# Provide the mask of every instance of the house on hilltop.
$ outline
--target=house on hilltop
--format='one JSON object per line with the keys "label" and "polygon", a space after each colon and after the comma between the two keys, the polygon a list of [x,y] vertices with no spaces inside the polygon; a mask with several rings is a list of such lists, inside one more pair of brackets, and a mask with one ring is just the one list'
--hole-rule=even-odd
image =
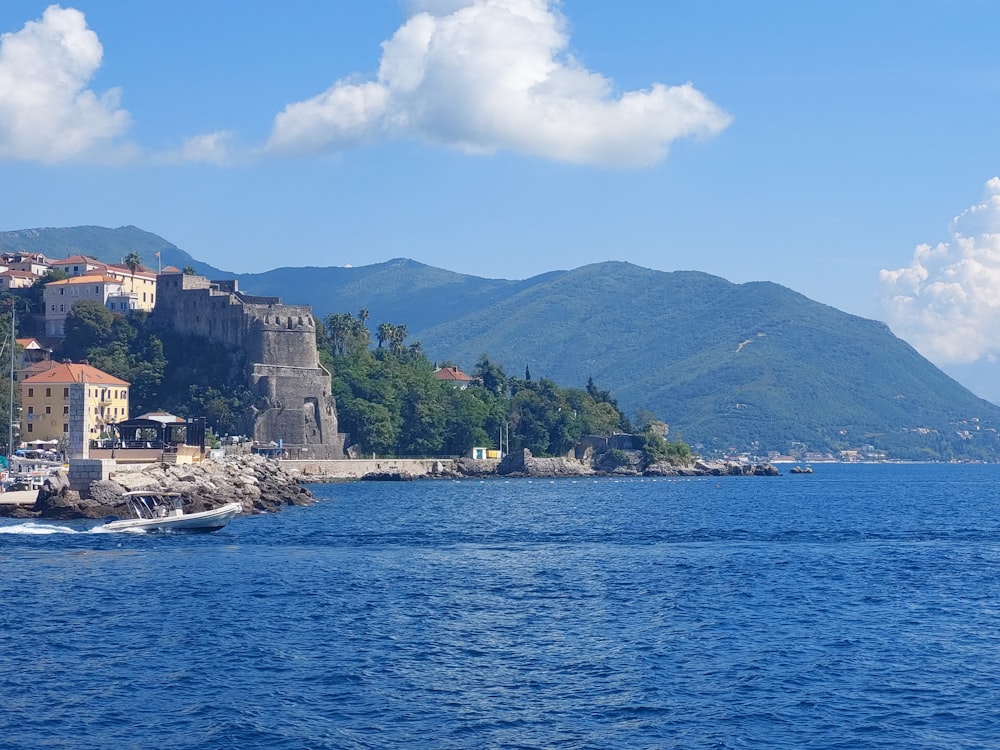
{"label": "house on hilltop", "polygon": [[474,383],[476,379],[463,372],[457,367],[453,366],[439,368],[434,372],[434,376],[437,380],[450,383],[457,389],[464,390]]}

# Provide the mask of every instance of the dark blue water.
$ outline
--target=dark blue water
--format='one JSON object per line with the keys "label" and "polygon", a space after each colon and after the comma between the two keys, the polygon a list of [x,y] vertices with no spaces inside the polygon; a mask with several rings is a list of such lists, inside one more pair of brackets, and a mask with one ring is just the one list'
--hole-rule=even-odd
{"label": "dark blue water", "polygon": [[914,748],[1000,748],[1000,466],[820,466],[814,475],[686,480],[487,481],[317,485],[322,503],[269,516],[239,518],[217,535],[86,534],[87,525],[0,521],[0,748],[379,748],[383,747]]}

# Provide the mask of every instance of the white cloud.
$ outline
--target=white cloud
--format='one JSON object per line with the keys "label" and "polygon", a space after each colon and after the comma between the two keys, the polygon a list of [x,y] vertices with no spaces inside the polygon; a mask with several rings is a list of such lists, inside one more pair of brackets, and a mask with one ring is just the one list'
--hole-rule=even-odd
{"label": "white cloud", "polygon": [[890,326],[926,356],[939,364],[968,363],[983,359],[994,359],[1000,352],[1000,178],[994,177],[986,183],[984,199],[952,220],[949,227],[950,240],[936,245],[923,244],[916,247],[911,264],[904,268],[880,271],[880,278],[885,294],[883,304]]}
{"label": "white cloud", "polygon": [[266,148],[275,152],[312,153],[336,149],[379,138],[411,136],[473,152],[490,153],[504,149],[562,161],[621,167],[644,167],[665,159],[670,143],[680,137],[713,135],[727,127],[731,118],[689,83],[673,87],[654,82],[648,89],[615,94],[611,80],[585,69],[567,53],[568,37],[565,20],[551,0],[414,0],[408,4],[415,12],[383,46],[376,81],[342,79],[319,96],[289,105],[277,116]]}
{"label": "white cloud", "polygon": [[88,28],[84,15],[79,10],[52,5],[45,10],[40,20],[28,22],[20,31],[0,35],[0,161],[24,160],[53,163],[82,158],[114,159],[121,156],[113,141],[129,127],[130,114],[119,106],[119,90],[113,89],[99,96],[86,86],[101,64],[103,48],[96,34]]}
{"label": "white cloud", "polygon": [[181,147],[176,150],[155,158],[154,161],[167,164],[184,163],[202,163],[220,166],[226,166],[232,163],[233,153],[231,147],[233,132],[224,130],[191,137],[185,140]]}

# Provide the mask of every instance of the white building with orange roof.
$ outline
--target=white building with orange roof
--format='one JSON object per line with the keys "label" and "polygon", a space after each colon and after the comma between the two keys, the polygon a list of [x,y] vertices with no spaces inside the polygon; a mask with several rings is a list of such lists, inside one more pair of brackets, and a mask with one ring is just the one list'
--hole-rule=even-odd
{"label": "white building with orange roof", "polygon": [[103,268],[106,264],[92,257],[81,255],[74,255],[63,259],[51,261],[50,268],[61,270],[68,277],[72,277],[86,275]]}
{"label": "white building with orange roof", "polygon": [[61,337],[65,335],[65,321],[70,311],[76,303],[85,300],[94,300],[107,307],[110,300],[119,300],[125,296],[124,282],[101,272],[96,272],[91,275],[82,275],[48,283],[43,290],[43,299],[45,310],[45,323],[46,335],[50,337]]}
{"label": "white building with orange roof", "polygon": [[41,276],[37,276],[27,272],[9,268],[0,271],[0,292],[31,287]]}
{"label": "white building with orange roof", "polygon": [[129,383],[88,364],[61,363],[49,369],[26,378],[20,382],[21,404],[21,439],[25,441],[70,438],[71,422],[71,390],[74,386],[83,391],[82,407],[85,413],[88,435],[81,436],[83,440],[98,439],[108,426],[128,419]]}
{"label": "white building with orange roof", "polygon": [[[156,281],[156,273],[147,267],[140,265],[133,269],[123,263],[106,263],[88,256],[77,255],[52,262],[52,268],[58,269],[71,278],[95,275],[99,274],[122,282],[122,290],[111,299],[105,299],[104,304],[114,312],[125,312],[137,310],[150,311],[155,307]],[[47,320],[51,309],[46,307]]]}
{"label": "white building with orange roof", "polygon": [[452,366],[439,368],[434,372],[434,376],[437,380],[449,383],[454,387],[463,390],[476,382],[476,379],[460,370],[458,367]]}

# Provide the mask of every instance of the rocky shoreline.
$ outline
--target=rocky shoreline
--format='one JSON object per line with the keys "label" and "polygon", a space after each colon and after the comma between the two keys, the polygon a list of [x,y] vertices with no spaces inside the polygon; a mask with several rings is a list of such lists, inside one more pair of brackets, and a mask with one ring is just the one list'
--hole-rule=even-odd
{"label": "rocky shoreline", "polygon": [[47,479],[39,493],[34,506],[2,506],[2,514],[8,517],[49,519],[53,520],[98,519],[113,515],[128,516],[122,497],[125,492],[136,490],[179,493],[186,512],[197,512],[214,508],[233,501],[242,503],[244,514],[275,512],[288,505],[305,505],[313,502],[312,493],[278,463],[255,455],[246,455],[192,464],[149,464],[138,469],[131,467],[112,472],[107,480],[93,482],[87,497],[71,489],[66,475],[60,472]]}
{"label": "rocky shoreline", "polygon": [[[34,506],[0,506],[0,515],[21,518],[40,518],[53,520],[98,519],[113,515],[128,515],[121,499],[125,492],[136,490],[179,493],[186,512],[198,512],[236,501],[242,503],[245,514],[276,512],[285,506],[311,504],[314,498],[305,483],[344,480],[335,476],[311,476],[307,479],[292,474],[278,462],[255,455],[244,455],[189,464],[178,465],[161,463],[124,467],[112,472],[107,480],[93,482],[86,497],[71,489],[66,474],[58,473],[49,478],[39,493]],[[565,458],[536,458],[526,450],[511,453],[500,462],[463,459],[435,462],[436,470],[419,476],[398,472],[374,472],[360,478],[369,481],[403,481],[420,478],[463,478],[512,477],[561,478],[597,476],[645,476],[668,477],[712,476],[775,476],[780,473],[770,464],[754,465],[698,460],[689,466],[679,467],[668,464],[656,464],[641,471],[631,465],[607,470],[595,467],[594,462]]]}
{"label": "rocky shoreline", "polygon": [[[779,476],[780,472],[771,464],[746,464],[733,462],[696,460],[688,466],[678,466],[661,462],[641,469],[638,462],[612,468],[602,464],[599,458],[576,459],[568,457],[544,458],[535,457],[527,450],[511,452],[500,462],[467,458],[433,461],[425,471],[414,473],[401,469],[380,470],[350,477],[362,481],[406,481],[418,479],[505,478],[562,478],[615,476],[624,477],[771,476]],[[306,477],[301,477],[302,481],[319,483],[343,481],[347,478],[333,474],[311,474]]]}

